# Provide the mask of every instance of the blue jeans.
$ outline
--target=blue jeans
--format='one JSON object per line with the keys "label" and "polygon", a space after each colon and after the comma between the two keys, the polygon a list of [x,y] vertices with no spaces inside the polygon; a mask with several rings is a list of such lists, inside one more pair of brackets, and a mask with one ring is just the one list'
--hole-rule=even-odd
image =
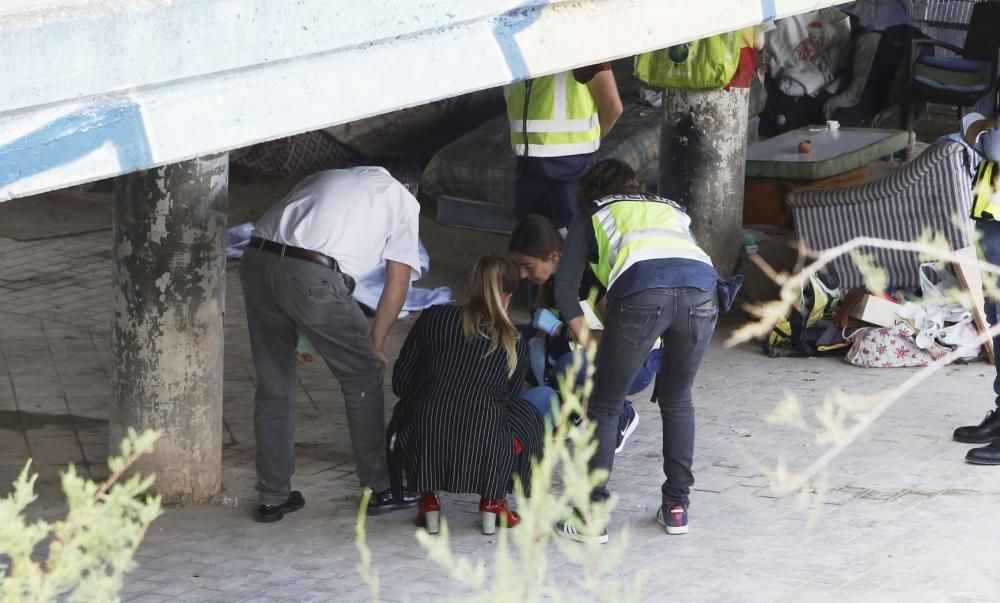
{"label": "blue jeans", "polygon": [[537,409],[544,419],[550,419],[553,415],[553,401],[555,401],[555,406],[558,406],[558,393],[552,388],[544,385],[531,388],[521,393],[520,397],[531,404]]}
{"label": "blue jeans", "polygon": [[[650,352],[626,395],[632,395],[645,389],[655,378],[661,364],[662,350],[658,349]],[[541,385],[527,390],[521,394],[522,398],[534,405],[545,419],[553,415],[554,408],[551,404],[552,397],[556,397],[558,407],[558,394],[552,387]],[[533,342],[540,342],[540,338],[532,338],[529,342],[532,372],[536,374],[544,374],[544,364],[547,360],[543,345],[532,345]],[[554,375],[564,375],[573,364],[574,353],[568,353],[559,358],[554,365],[553,371]],[[577,375],[576,383],[577,387],[581,387],[585,384],[587,360],[583,358],[584,365]],[[621,408],[620,421],[625,421],[630,414],[626,400],[623,399]],[[536,369],[535,364],[541,364],[543,368]]]}
{"label": "blue jeans", "polygon": [[[648,354],[639,371],[628,390],[627,395],[631,396],[642,391],[653,381],[661,366],[663,349],[655,349]],[[555,363],[553,371],[554,375],[563,375],[573,364],[573,353],[568,353],[559,358]],[[587,361],[584,357],[582,369],[577,376],[577,386],[583,386],[586,376]]]}
{"label": "blue jeans", "polygon": [[[688,506],[690,488],[694,482],[692,471],[695,426],[692,388],[696,374],[715,328],[719,312],[718,292],[685,287],[646,290],[621,298],[610,298],[605,319],[605,330],[597,352],[594,388],[589,402],[588,417],[596,423],[597,449],[590,462],[590,470],[601,468],[611,473],[615,453],[619,415],[621,404],[657,337],[663,337],[663,356],[656,389],[663,427],[663,468],[666,479],[661,488],[663,506],[679,503]],[[603,501],[610,496],[606,480],[591,492],[592,500]]]}
{"label": "blue jeans", "polygon": [[[988,262],[1000,266],[1000,222],[989,220],[983,220],[976,223],[977,229],[981,236],[980,243],[982,250],[983,259]],[[995,403],[1000,409],[1000,337],[993,337],[993,344],[996,355],[996,375],[994,383],[994,391],[996,396]],[[1000,314],[1000,300],[987,298],[984,307],[987,318],[991,325],[996,325]]]}

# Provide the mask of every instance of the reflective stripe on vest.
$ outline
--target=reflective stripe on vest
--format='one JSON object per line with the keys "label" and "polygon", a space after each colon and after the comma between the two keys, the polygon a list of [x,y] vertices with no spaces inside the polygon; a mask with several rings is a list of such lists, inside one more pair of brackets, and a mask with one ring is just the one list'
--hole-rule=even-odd
{"label": "reflective stripe on vest", "polygon": [[[1000,175],[1000,171],[996,162],[985,159],[979,163],[972,184],[973,200],[971,217],[975,220],[987,219],[1000,220],[1000,200],[996,195],[995,179]],[[1000,119],[1000,78],[995,85],[994,110],[994,119]]]}
{"label": "reflective stripe on vest", "polygon": [[613,196],[604,198],[589,205],[598,249],[598,262],[591,267],[599,280],[608,290],[619,277],[638,262],[656,259],[689,259],[712,265],[711,259],[697,244],[689,230],[690,218],[672,201],[656,197]]}
{"label": "reflective stripe on vest", "polygon": [[537,157],[552,157],[574,155],[595,152],[600,146],[600,125],[596,102],[587,86],[576,81],[570,71],[532,79],[529,86],[524,82],[515,83],[505,89],[512,144],[515,154]]}
{"label": "reflective stripe on vest", "polygon": [[985,160],[980,162],[972,186],[973,198],[972,218],[978,220],[983,219],[1000,220],[1000,202],[995,193],[994,180],[998,174],[997,163],[992,161]]}

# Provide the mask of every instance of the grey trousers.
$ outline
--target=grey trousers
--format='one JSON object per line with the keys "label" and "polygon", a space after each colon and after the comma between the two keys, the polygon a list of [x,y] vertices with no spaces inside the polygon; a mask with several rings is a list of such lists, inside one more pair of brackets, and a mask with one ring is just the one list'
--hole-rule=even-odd
{"label": "grey trousers", "polygon": [[[590,469],[612,470],[622,402],[657,337],[663,337],[663,358],[656,384],[656,390],[663,428],[663,468],[666,479],[662,486],[662,505],[668,506],[674,503],[689,504],[689,491],[694,482],[692,470],[695,428],[692,385],[715,328],[719,312],[716,290],[707,292],[692,288],[646,289],[627,297],[609,299],[604,332],[598,349],[593,391],[588,406],[588,417],[597,423],[595,435],[598,447],[590,462]],[[594,488],[591,499],[605,501],[610,495],[605,481]]]}
{"label": "grey trousers", "polygon": [[349,432],[360,483],[378,492],[389,488],[385,454],[383,367],[376,358],[368,340],[369,323],[354,300],[344,274],[304,260],[284,257],[270,252],[248,249],[241,260],[240,277],[245,300],[248,326],[257,380],[254,413],[258,504],[274,505],[283,503],[289,497],[291,476],[294,469],[295,397],[297,387],[294,356],[298,328],[306,334],[340,384],[344,396]]}

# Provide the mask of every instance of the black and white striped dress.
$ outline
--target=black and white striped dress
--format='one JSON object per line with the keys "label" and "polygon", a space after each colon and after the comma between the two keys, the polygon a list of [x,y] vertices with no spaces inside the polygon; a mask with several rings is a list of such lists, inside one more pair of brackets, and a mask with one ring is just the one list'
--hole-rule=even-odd
{"label": "black and white striped dress", "polygon": [[399,440],[405,457],[408,480],[419,492],[436,491],[472,493],[491,498],[501,498],[507,493],[515,458],[513,437],[517,437],[524,447],[518,471],[526,486],[530,481],[530,459],[542,452],[543,419],[531,404],[517,397],[528,365],[527,343],[519,339],[517,367],[512,377],[507,376],[507,356],[502,348],[488,354],[490,342],[485,338],[466,339],[462,331],[460,305],[439,305],[422,312],[409,334],[393,370],[392,388],[401,401]]}

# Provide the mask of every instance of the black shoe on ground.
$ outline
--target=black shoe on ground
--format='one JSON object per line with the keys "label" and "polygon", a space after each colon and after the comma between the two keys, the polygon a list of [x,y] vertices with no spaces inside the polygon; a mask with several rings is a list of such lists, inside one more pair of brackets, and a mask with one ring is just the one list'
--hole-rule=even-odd
{"label": "black shoe on ground", "polygon": [[986,446],[972,449],[966,454],[966,460],[971,463],[985,465],[1000,465],[1000,438]]}
{"label": "black shoe on ground", "polygon": [[380,492],[372,494],[368,504],[367,515],[378,515],[389,512],[416,506],[420,498],[419,494],[407,492],[403,492],[401,500],[394,498],[391,488]]}
{"label": "black shoe on ground", "polygon": [[305,503],[304,498],[300,491],[291,491],[287,500],[283,503],[279,505],[267,505],[259,504],[255,510],[254,515],[254,521],[261,523],[267,523],[279,521],[283,518],[284,514],[296,511],[304,507]]}
{"label": "black shoe on ground", "polygon": [[954,432],[953,436],[954,440],[964,443],[981,444],[989,443],[1000,438],[1000,412],[991,409],[986,415],[983,421],[977,426],[965,426],[957,428]]}
{"label": "black shoe on ground", "polygon": [[619,420],[615,453],[618,453],[622,451],[628,438],[634,432],[638,425],[639,421],[639,417],[632,404],[626,400],[624,404],[624,411]]}

